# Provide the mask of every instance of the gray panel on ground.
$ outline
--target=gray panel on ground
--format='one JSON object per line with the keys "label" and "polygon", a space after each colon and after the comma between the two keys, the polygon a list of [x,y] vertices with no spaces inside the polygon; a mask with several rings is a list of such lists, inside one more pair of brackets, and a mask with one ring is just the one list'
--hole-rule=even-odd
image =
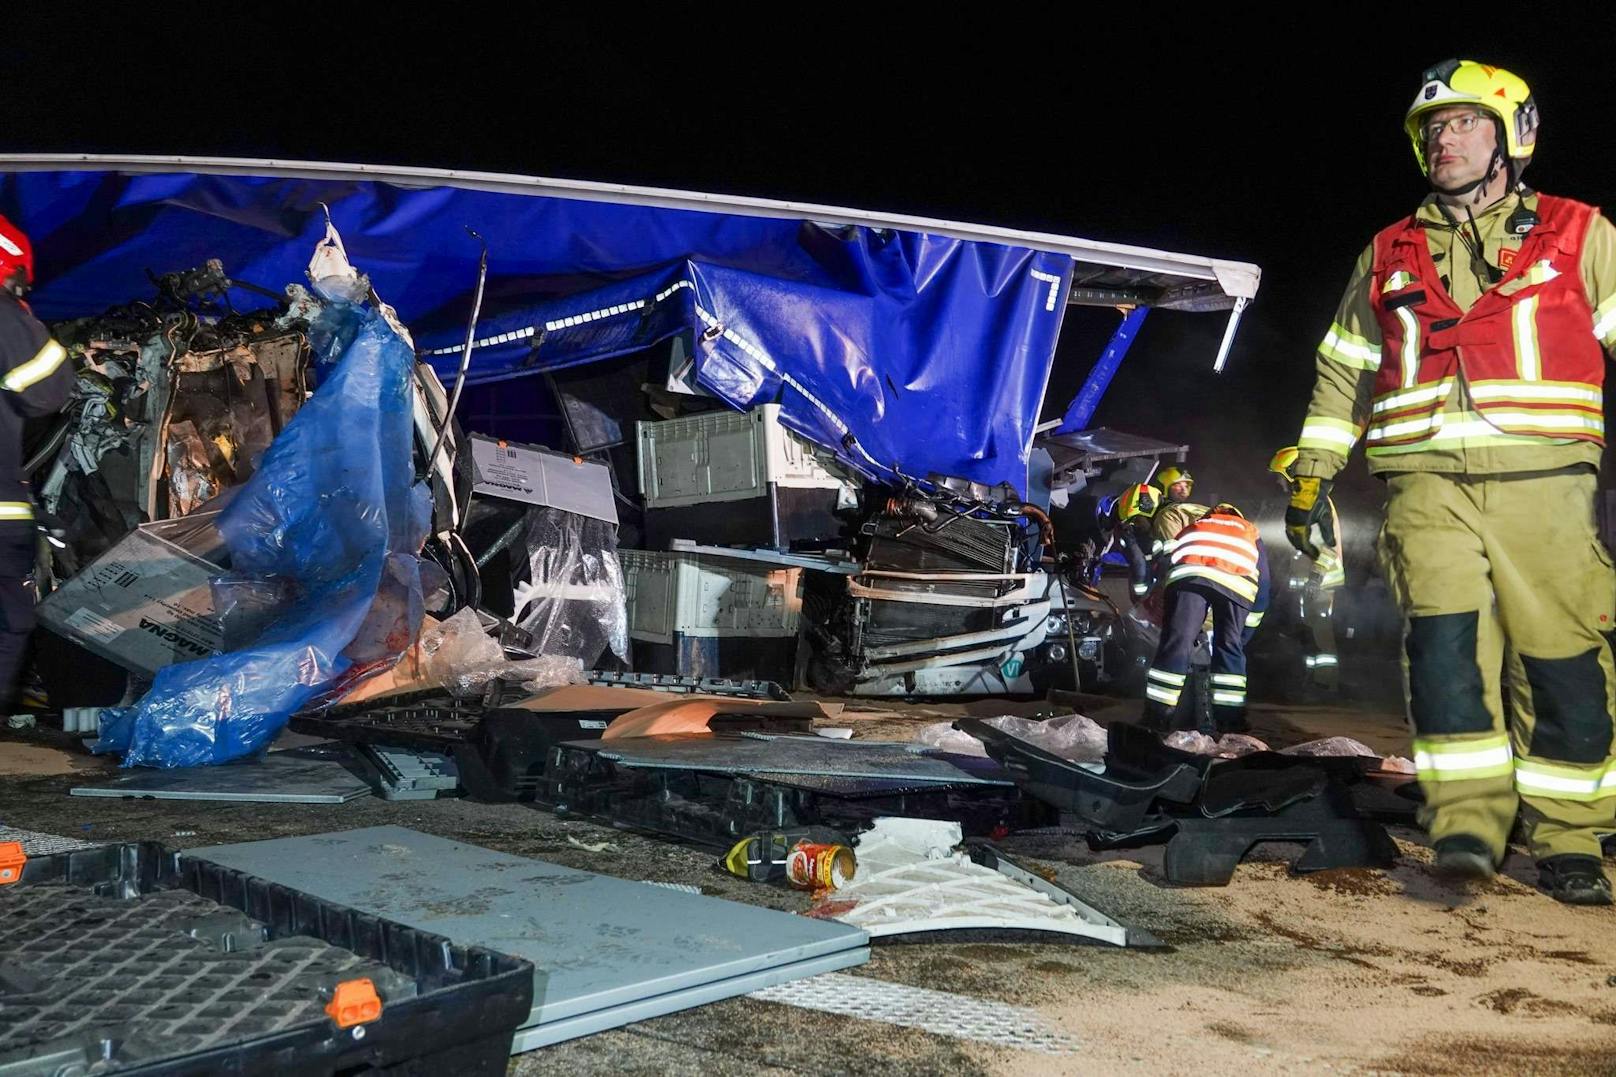
{"label": "gray panel on ground", "polygon": [[512,1055],[691,1008],[774,988],[797,981],[865,964],[869,956],[868,947],[856,949],[763,970],[558,1021],[530,1026],[518,1031],[513,1042]]}
{"label": "gray panel on ground", "polygon": [[844,778],[862,778],[1013,786],[1011,779],[991,759],[920,752],[902,743],[835,741],[818,737],[719,736],[704,734],[673,734],[606,741],[573,742],[568,746],[595,750],[604,758],[628,767],[693,769],[719,773],[823,775]]}
{"label": "gray panel on ground", "polygon": [[251,802],[342,803],[369,794],[372,786],[344,763],[352,757],[343,746],[315,746],[272,752],[254,761],[214,766],[168,769],[132,768],[105,784],[72,787],[73,796]]}
{"label": "gray panel on ground", "polygon": [[[800,965],[803,976],[868,960],[868,936],[860,929],[715,898],[686,894],[497,852],[393,826],[188,850],[194,855],[333,901],[450,938],[527,958],[536,965],[535,1007],[525,1027],[566,1021],[578,1031],[554,1030],[560,1040],[759,988],[744,986],[763,975]],[[545,1030],[529,1047],[552,1041]]]}

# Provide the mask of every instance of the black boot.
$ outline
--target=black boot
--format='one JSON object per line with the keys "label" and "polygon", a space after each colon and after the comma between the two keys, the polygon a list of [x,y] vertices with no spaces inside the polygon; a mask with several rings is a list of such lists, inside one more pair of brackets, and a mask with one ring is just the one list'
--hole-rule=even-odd
{"label": "black boot", "polygon": [[1591,855],[1565,854],[1547,858],[1538,862],[1540,886],[1558,901],[1573,905],[1613,905],[1611,882],[1603,872],[1600,858]]}
{"label": "black boot", "polygon": [[1176,728],[1175,720],[1178,708],[1164,705],[1153,700],[1146,702],[1139,724],[1143,728],[1153,733],[1164,735],[1174,732]]}
{"label": "black boot", "polygon": [[1488,881],[1494,878],[1496,873],[1496,863],[1491,849],[1485,841],[1471,835],[1449,835],[1435,842],[1434,849],[1436,854],[1432,870],[1434,874],[1448,881]]}

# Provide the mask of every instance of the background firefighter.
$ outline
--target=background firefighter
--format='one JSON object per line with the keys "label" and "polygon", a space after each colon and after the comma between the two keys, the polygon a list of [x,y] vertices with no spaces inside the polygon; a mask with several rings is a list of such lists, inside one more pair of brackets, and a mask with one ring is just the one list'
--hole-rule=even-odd
{"label": "background firefighter", "polygon": [[[1610,904],[1612,891],[1601,867],[1599,833],[1616,829],[1616,764],[1611,751],[1616,671],[1603,629],[1610,629],[1616,583],[1594,525],[1594,496],[1604,440],[1602,388],[1606,354],[1616,347],[1616,230],[1590,205],[1534,193],[1519,182],[1537,140],[1540,117],[1527,85],[1508,71],[1470,61],[1449,61],[1428,70],[1404,122],[1432,192],[1411,216],[1382,230],[1361,257],[1318,354],[1315,387],[1298,445],[1286,535],[1305,552],[1311,528],[1328,513],[1328,484],[1362,437],[1370,471],[1387,482],[1389,504],[1378,550],[1392,591],[1407,618],[1405,660],[1415,759],[1426,803],[1421,816],[1435,843],[1437,873],[1456,878],[1490,878],[1504,855],[1518,807],[1543,888],[1569,904]],[[1515,716],[1506,728],[1504,691]],[[1512,676],[1500,677],[1508,647]]]}
{"label": "background firefighter", "polygon": [[[1307,658],[1307,679],[1309,686],[1327,692],[1334,692],[1339,686],[1339,658],[1333,624],[1335,594],[1346,582],[1340,520],[1333,501],[1326,498],[1328,510],[1309,531],[1307,551],[1299,549],[1294,552],[1288,582],[1298,618],[1310,636],[1311,650]],[[1278,450],[1268,466],[1288,494],[1293,482],[1293,472],[1298,450],[1294,445]]]}

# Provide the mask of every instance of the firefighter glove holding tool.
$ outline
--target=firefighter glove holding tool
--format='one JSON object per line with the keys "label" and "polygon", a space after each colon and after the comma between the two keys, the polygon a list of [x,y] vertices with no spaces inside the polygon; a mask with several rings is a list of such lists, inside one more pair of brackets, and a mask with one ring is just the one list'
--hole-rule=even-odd
{"label": "firefighter glove holding tool", "polygon": [[1288,539],[1294,547],[1305,555],[1316,560],[1321,550],[1311,542],[1311,532],[1315,525],[1319,526],[1325,545],[1333,547],[1335,542],[1334,526],[1329,509],[1328,495],[1334,483],[1330,480],[1313,477],[1299,477],[1292,480],[1292,494],[1285,515],[1285,531]]}

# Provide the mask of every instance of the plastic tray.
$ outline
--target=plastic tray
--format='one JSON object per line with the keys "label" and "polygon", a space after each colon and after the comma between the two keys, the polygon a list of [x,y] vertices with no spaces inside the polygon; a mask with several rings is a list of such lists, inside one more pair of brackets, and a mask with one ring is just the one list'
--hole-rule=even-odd
{"label": "plastic tray", "polygon": [[[503,1074],[517,1027],[531,1011],[535,973],[530,962],[482,948],[455,946],[449,940],[148,843],[128,843],[29,858],[17,883],[0,887],[0,1076],[19,1077],[64,1073],[101,1074]],[[383,1005],[375,1019],[343,1027],[326,1012],[338,984],[368,978]]]}

